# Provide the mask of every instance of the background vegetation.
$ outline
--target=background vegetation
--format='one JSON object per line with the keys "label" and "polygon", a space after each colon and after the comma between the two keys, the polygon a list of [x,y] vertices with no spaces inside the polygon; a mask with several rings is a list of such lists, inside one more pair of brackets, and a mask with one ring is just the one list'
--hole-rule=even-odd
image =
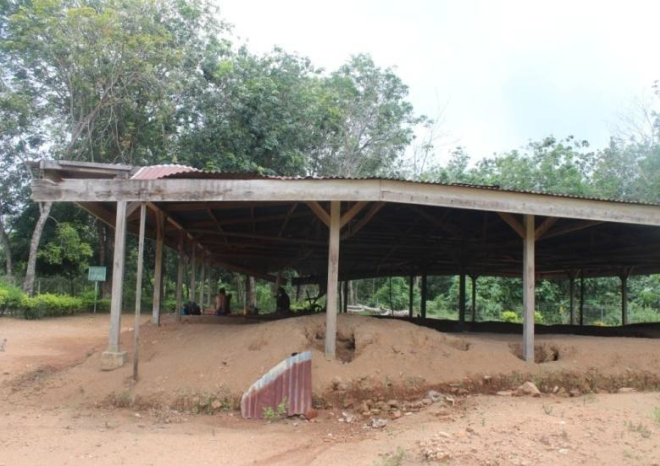
{"label": "background vegetation", "polygon": [[[205,169],[292,175],[379,175],[431,181],[488,184],[512,188],[660,203],[660,119],[654,107],[643,108],[624,125],[625,130],[614,132],[608,148],[595,150],[579,138],[558,139],[552,136],[473,162],[464,149],[456,147],[447,163],[438,163],[436,141],[442,122],[417,114],[408,101],[408,89],[393,69],[379,67],[369,55],[354,55],[336,70],[320,70],[306,58],[277,48],[266,54],[255,54],[235,39],[220,13],[207,0],[0,0],[0,265],[6,271],[0,287],[0,310],[10,308],[29,318],[67,314],[89,309],[94,286],[85,280],[88,265],[109,265],[112,254],[112,232],[76,207],[68,204],[34,203],[29,199],[30,173],[25,163],[29,159],[45,158],[132,164],[181,163]],[[518,280],[480,277],[477,289],[477,319],[519,320],[521,300]],[[353,304],[400,309],[408,308],[408,278],[353,281],[349,301]],[[617,324],[621,315],[618,279],[587,279],[586,323]],[[660,285],[658,276],[630,278],[630,322],[660,320]],[[539,318],[548,323],[567,322],[568,288],[566,281],[541,281],[537,293]],[[458,282],[455,277],[429,277],[429,316],[456,318]],[[244,297],[244,278],[216,270],[212,287],[224,285],[239,303]],[[176,268],[174,255],[166,251],[166,305],[172,309]],[[273,285],[257,282],[258,304],[263,309],[274,308]],[[129,237],[127,283],[133,283],[136,257],[135,238]],[[147,267],[144,298],[148,310],[152,271]],[[131,308],[135,289],[126,285],[125,308]],[[154,245],[147,244],[145,263],[153,263]],[[303,299],[317,292],[311,287],[300,294]],[[101,292],[107,298],[110,283],[106,281]],[[419,293],[415,290],[415,307],[419,310]]]}

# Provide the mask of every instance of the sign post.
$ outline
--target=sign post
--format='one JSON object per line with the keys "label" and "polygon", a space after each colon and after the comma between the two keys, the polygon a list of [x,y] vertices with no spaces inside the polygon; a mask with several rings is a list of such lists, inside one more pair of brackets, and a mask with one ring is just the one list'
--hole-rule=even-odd
{"label": "sign post", "polygon": [[106,281],[106,266],[90,266],[88,272],[88,281],[95,281],[95,288],[94,305],[93,312],[96,313],[97,307],[98,288],[98,284],[101,280],[101,282]]}

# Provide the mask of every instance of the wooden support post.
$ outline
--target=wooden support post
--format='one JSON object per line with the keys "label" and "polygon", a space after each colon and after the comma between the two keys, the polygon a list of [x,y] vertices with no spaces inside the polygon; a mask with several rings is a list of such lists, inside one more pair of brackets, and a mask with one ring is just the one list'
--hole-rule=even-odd
{"label": "wooden support post", "polygon": [[523,359],[528,362],[534,362],[534,321],[535,299],[535,223],[533,215],[524,215],[524,222],[525,236],[523,240],[523,324]]}
{"label": "wooden support post", "polygon": [[580,273],[580,297],[579,320],[579,325],[582,326],[584,325],[584,313],[585,291],[585,283],[584,270],[582,269]]}
{"label": "wooden support post", "polygon": [[139,338],[140,322],[141,306],[142,284],[144,249],[144,243],[146,216],[146,203],[142,202],[140,206],[140,223],[138,241],[138,253],[136,279],[135,310],[134,335],[133,350],[133,378],[136,382],[138,379],[139,349]]}
{"label": "wooden support post", "polygon": [[478,276],[476,275],[471,275],[472,285],[472,297],[471,301],[472,307],[472,322],[476,322],[476,300],[477,282]]}
{"label": "wooden support post", "polygon": [[192,244],[191,259],[190,282],[188,293],[188,301],[195,301],[196,281],[196,249],[197,247],[195,242],[193,240]]}
{"label": "wooden support post", "polygon": [[427,289],[427,275],[425,271],[422,275],[421,280],[421,301],[420,305],[421,309],[421,317],[426,320],[426,311]]}
{"label": "wooden support post", "polygon": [[409,318],[413,318],[414,311],[413,307],[414,303],[414,276],[410,274],[409,281]]}
{"label": "wooden support post", "polygon": [[339,260],[340,232],[341,203],[338,201],[332,201],[330,212],[329,240],[328,271],[326,317],[326,328],[325,351],[326,358],[334,358],[336,353],[337,315],[337,301]]}
{"label": "wooden support post", "polygon": [[163,259],[164,243],[165,215],[160,211],[156,211],[156,244],[153,295],[152,318],[152,323],[155,325],[160,325],[160,317],[162,304],[163,288]]}
{"label": "wooden support post", "polygon": [[200,269],[199,292],[199,307],[203,310],[204,305],[205,279],[206,265],[206,261],[203,255],[200,262]]}
{"label": "wooden support post", "polygon": [[629,271],[625,270],[620,276],[621,284],[621,305],[622,317],[621,321],[623,326],[628,325],[628,310],[627,306],[628,300],[628,291],[627,282],[629,275]]}
{"label": "wooden support post", "polygon": [[120,350],[120,340],[123,286],[125,258],[126,224],[126,213],[127,201],[117,201],[115,232],[113,266],[113,274],[111,298],[109,342],[107,351],[102,354],[101,359],[101,366],[102,370],[112,370],[121,367],[126,361],[127,352]]}
{"label": "wooden support post", "polygon": [[575,325],[575,308],[574,304],[575,290],[575,274],[572,270],[569,273],[569,307],[570,325]]}
{"label": "wooden support post", "polygon": [[459,282],[459,326],[462,330],[465,322],[466,306],[466,275],[464,271],[460,271]]}
{"label": "wooden support post", "polygon": [[185,255],[184,246],[184,235],[183,231],[180,231],[179,241],[178,246],[178,268],[177,272],[176,295],[176,301],[175,318],[176,322],[181,322],[181,310],[183,306],[183,285],[185,264],[185,260],[184,255]]}

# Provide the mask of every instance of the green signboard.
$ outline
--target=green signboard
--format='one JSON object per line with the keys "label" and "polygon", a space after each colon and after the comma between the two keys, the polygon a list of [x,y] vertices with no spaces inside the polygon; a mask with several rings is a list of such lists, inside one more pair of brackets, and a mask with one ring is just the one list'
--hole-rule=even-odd
{"label": "green signboard", "polygon": [[88,273],[88,281],[106,281],[106,267],[102,266],[90,266]]}

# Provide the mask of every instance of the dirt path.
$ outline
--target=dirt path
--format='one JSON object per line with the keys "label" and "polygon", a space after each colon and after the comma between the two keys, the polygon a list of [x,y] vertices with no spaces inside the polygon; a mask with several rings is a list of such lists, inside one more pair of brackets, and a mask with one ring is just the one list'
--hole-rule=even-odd
{"label": "dirt path", "polygon": [[[6,351],[0,353],[0,466],[42,464],[65,465],[309,465],[350,465],[385,466],[431,464],[458,465],[660,465],[660,393],[593,394],[571,398],[549,395],[537,399],[500,396],[455,396],[394,421],[379,430],[365,426],[369,420],[356,415],[353,423],[341,422],[343,410],[323,410],[313,422],[291,419],[271,424],[242,420],[237,412],[225,412],[214,415],[187,415],[170,410],[133,412],[127,409],[93,408],[84,392],[94,389],[95,383],[84,384],[82,378],[75,378],[76,385],[69,386],[67,400],[58,400],[35,388],[40,382],[26,377],[35,375],[34,370],[45,365],[55,368],[79,367],[107,343],[107,316],[89,316],[33,322],[0,318],[0,339],[7,338]],[[255,327],[257,333],[247,344],[263,341],[263,328]],[[57,385],[67,389],[67,377],[57,375]],[[576,338],[570,342],[580,348],[580,340]],[[124,319],[125,328],[130,327],[131,319]],[[481,344],[473,337],[468,337],[472,344]],[[627,340],[627,346],[635,346],[635,340]],[[25,378],[17,391],[16,381]],[[629,363],[623,360],[618,362],[625,368]]]}

